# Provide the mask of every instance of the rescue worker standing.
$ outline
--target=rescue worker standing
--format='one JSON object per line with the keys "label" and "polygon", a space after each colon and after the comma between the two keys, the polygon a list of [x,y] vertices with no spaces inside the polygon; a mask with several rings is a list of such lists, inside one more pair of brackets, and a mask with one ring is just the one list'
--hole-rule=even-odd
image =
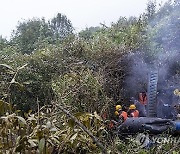
{"label": "rescue worker standing", "polygon": [[147,97],[146,92],[142,92],[140,93],[139,94],[139,102],[144,105],[147,105]]}
{"label": "rescue worker standing", "polygon": [[128,112],[128,116],[131,117],[139,117],[139,112],[140,111],[136,110],[136,106],[133,104],[131,105],[130,106]]}
{"label": "rescue worker standing", "polygon": [[127,112],[123,111],[122,110],[122,106],[120,105],[116,105],[115,110],[116,108],[115,114],[118,118],[117,119],[118,123],[122,123],[123,122],[127,119]]}

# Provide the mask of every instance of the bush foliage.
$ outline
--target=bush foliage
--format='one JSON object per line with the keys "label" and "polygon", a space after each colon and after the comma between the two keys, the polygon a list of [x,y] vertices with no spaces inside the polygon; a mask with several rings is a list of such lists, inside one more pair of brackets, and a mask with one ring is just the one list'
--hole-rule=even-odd
{"label": "bush foliage", "polygon": [[[125,91],[125,83],[133,64],[133,60],[128,58],[132,54],[139,52],[147,56],[147,61],[154,60],[157,55],[170,50],[173,53],[178,53],[180,36],[179,23],[179,1],[169,2],[157,9],[154,2],[149,3],[146,12],[139,17],[132,17],[128,18],[120,17],[118,21],[110,26],[92,27],[82,31],[78,34],[74,34],[72,25],[65,15],[59,14],[48,23],[43,19],[33,19],[19,23],[12,37],[9,41],[0,37],[0,108],[0,129],[1,133],[0,142],[0,153],[89,153],[100,153],[101,148],[94,143],[91,137],[78,126],[73,119],[69,118],[59,107],[62,106],[78,119],[96,137],[100,140],[109,153],[127,153],[131,152],[136,153],[148,153],[152,152],[145,149],[137,151],[133,151],[134,143],[127,146],[122,141],[115,137],[112,139],[104,122],[101,117],[104,112],[108,113],[108,117],[112,117],[113,112],[112,107],[119,101],[123,101],[128,100],[129,95]],[[176,59],[171,68],[173,75],[179,77],[180,73],[180,65],[178,60],[179,54],[177,54]],[[169,151],[173,145],[167,145],[166,151]],[[160,147],[157,151],[155,151],[164,152],[164,148]],[[178,148],[174,148],[173,150],[174,154]]]}

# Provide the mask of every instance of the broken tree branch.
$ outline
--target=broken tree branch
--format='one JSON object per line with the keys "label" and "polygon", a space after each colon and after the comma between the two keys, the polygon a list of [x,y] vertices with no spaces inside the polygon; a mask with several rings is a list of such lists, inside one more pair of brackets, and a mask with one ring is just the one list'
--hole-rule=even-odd
{"label": "broken tree branch", "polygon": [[98,147],[99,145],[99,147],[102,151],[103,154],[107,154],[107,152],[102,143],[98,141],[98,140],[85,126],[75,117],[67,110],[62,106],[60,105],[58,106],[60,110],[61,110],[68,116],[73,119],[78,126],[92,138],[93,142],[95,142]]}

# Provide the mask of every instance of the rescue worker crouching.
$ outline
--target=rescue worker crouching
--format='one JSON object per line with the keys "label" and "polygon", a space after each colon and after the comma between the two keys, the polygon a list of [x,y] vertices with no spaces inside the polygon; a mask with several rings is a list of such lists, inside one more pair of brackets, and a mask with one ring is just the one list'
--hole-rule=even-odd
{"label": "rescue worker crouching", "polygon": [[115,108],[115,116],[114,120],[110,120],[108,124],[108,128],[111,130],[116,130],[117,126],[123,123],[127,118],[128,117],[127,113],[128,112],[122,111],[122,106],[120,105],[116,105]]}
{"label": "rescue worker crouching", "polygon": [[126,112],[122,110],[122,106],[120,105],[116,105],[115,110],[115,115],[117,116],[117,120],[118,122],[116,123],[120,124],[124,122],[127,118],[127,112]]}
{"label": "rescue worker crouching", "polygon": [[128,112],[128,116],[131,117],[139,117],[139,112],[140,111],[136,110],[136,106],[133,104],[131,105],[130,106]]}

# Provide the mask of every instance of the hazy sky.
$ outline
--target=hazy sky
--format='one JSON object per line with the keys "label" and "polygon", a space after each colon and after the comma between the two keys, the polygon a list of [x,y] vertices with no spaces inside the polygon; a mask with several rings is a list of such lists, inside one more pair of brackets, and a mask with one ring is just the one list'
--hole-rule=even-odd
{"label": "hazy sky", "polygon": [[[30,19],[34,17],[39,17],[37,18],[45,17],[47,20],[54,17],[58,13],[62,13],[66,15],[71,21],[73,25],[76,29],[78,31],[87,27],[94,26],[98,26],[100,22],[108,25],[112,22],[116,22],[120,16],[137,16],[141,14],[145,10],[148,0],[2,0],[0,6],[0,18],[1,22],[0,27],[0,34],[4,37],[9,37],[13,29],[15,29],[17,25],[18,21],[22,21],[25,19]],[[159,3],[162,3],[168,0],[155,0]]]}

